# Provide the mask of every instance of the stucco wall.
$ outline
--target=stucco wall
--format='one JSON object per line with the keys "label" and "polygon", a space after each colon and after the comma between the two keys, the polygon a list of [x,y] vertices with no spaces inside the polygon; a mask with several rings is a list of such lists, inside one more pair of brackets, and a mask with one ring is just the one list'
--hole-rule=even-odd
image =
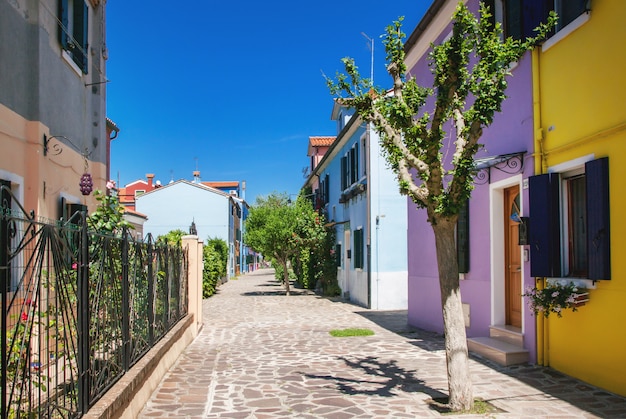
{"label": "stucco wall", "polygon": [[222,239],[228,244],[229,238],[228,230],[229,222],[228,197],[223,195],[212,192],[200,186],[182,182],[178,182],[174,184],[164,186],[137,198],[136,207],[138,212],[147,215],[148,219],[144,225],[144,234],[150,233],[155,237],[165,234],[172,230],[180,229],[188,233],[191,222],[195,222],[199,238],[203,240],[216,237]]}
{"label": "stucco wall", "polygon": [[592,11],[585,23],[540,55],[541,116],[543,123],[542,130],[544,138],[546,164],[548,168],[591,154],[596,158],[609,156],[609,167],[611,250],[611,280],[597,282],[590,292],[590,302],[576,313],[566,312],[562,318],[549,318],[545,345],[550,348],[546,356],[546,363],[558,370],[622,395],[626,395],[626,363],[622,360],[626,349],[626,336],[620,322],[626,315],[626,260],[623,256],[626,252],[626,244],[623,239],[626,233],[626,226],[621,216],[622,209],[626,203],[622,182],[626,175],[626,83],[622,75],[626,62],[626,55],[616,52],[626,37],[626,27],[623,23],[626,13],[626,3],[619,0],[609,0],[601,2],[592,2]]}

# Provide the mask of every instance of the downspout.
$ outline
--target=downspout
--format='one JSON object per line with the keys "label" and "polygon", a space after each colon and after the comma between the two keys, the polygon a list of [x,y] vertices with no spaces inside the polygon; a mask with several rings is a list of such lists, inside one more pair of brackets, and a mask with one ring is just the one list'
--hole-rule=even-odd
{"label": "downspout", "polygon": [[[532,86],[534,145],[534,164],[535,174],[541,174],[547,172],[547,167],[544,150],[544,143],[541,114],[540,68],[540,54],[539,47],[532,49]],[[546,318],[542,315],[536,316],[537,361],[538,365],[549,366],[549,350],[548,323]],[[545,286],[546,279],[541,277],[535,278],[537,288],[542,290]]]}
{"label": "downspout", "polygon": [[[372,186],[370,182],[371,176],[370,172],[371,166],[368,164],[371,159],[370,134],[371,126],[371,122],[366,123],[366,142],[365,147],[367,151],[365,161],[364,161],[366,177],[366,208],[367,212],[366,216],[367,224],[367,237],[366,241],[367,257],[367,268],[368,300],[368,308],[372,309],[372,303],[371,264],[372,260],[371,255],[371,229],[372,225],[371,220],[371,188]],[[379,303],[377,294],[377,310]]]}

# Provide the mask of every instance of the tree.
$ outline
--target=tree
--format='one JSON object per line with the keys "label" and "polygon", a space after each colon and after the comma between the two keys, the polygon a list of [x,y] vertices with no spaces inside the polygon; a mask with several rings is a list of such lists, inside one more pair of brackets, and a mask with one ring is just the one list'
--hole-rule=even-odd
{"label": "tree", "polygon": [[257,198],[255,205],[251,206],[247,220],[245,236],[244,240],[251,248],[267,257],[273,258],[283,268],[283,280],[287,295],[290,295],[290,285],[288,263],[291,259],[295,255],[305,246],[321,237],[320,228],[323,232],[323,226],[319,216],[313,209],[312,205],[303,195],[299,195],[295,203],[290,202],[288,195],[284,194],[272,193],[267,198],[261,197]]}
{"label": "tree", "polygon": [[[363,119],[373,124],[378,133],[387,162],[397,175],[401,193],[409,196],[418,208],[426,209],[428,220],[434,230],[443,313],[449,392],[449,407],[453,410],[469,410],[474,405],[469,368],[467,345],[461,301],[454,231],[459,211],[473,190],[474,156],[481,146],[478,142],[485,128],[491,124],[504,99],[510,65],[543,39],[556,22],[556,15],[551,13],[546,24],[541,24],[536,30],[537,36],[523,40],[503,38],[500,24],[491,24],[489,9],[482,3],[480,9],[481,19],[476,18],[463,3],[459,3],[453,16],[452,35],[439,45],[433,47],[428,58],[434,78],[432,88],[420,87],[413,78],[406,79],[405,53],[401,28],[402,18],[387,27],[383,42],[385,46],[388,62],[387,69],[394,82],[391,92],[372,86],[370,80],[362,78],[352,58],[343,58],[346,74],[338,74],[336,81],[327,79],[330,90],[340,104],[354,108]],[[454,154],[445,161],[444,140],[446,123],[455,127]]]}

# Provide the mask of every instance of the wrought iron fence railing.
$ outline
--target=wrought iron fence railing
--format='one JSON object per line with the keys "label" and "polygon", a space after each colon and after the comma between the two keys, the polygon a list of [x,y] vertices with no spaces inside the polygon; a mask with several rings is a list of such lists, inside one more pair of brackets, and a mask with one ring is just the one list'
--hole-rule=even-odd
{"label": "wrought iron fence railing", "polygon": [[170,247],[155,243],[150,236],[144,241],[135,241],[126,231],[119,237],[105,236],[88,230],[84,213],[76,213],[67,221],[53,222],[38,220],[32,213],[28,215],[13,197],[13,211],[4,199],[0,216],[0,290],[1,294],[0,391],[0,418],[65,418],[80,417],[127,371],[187,313],[187,254],[179,247]]}

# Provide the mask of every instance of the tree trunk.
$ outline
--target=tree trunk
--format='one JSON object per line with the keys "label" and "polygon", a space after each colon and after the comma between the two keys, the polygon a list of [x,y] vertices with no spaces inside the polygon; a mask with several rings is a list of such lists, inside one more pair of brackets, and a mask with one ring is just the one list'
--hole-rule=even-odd
{"label": "tree trunk", "polygon": [[437,219],[432,224],[435,236],[444,326],[447,368],[449,391],[449,406],[453,411],[470,410],[473,406],[473,396],[472,385],[469,370],[469,362],[465,327],[459,283],[459,277],[455,238],[456,216],[451,219]]}
{"label": "tree trunk", "polygon": [[283,264],[283,271],[284,269],[283,275],[283,279],[286,291],[286,295],[289,296],[290,294],[290,283],[289,278],[288,263],[286,259],[282,264]]}

